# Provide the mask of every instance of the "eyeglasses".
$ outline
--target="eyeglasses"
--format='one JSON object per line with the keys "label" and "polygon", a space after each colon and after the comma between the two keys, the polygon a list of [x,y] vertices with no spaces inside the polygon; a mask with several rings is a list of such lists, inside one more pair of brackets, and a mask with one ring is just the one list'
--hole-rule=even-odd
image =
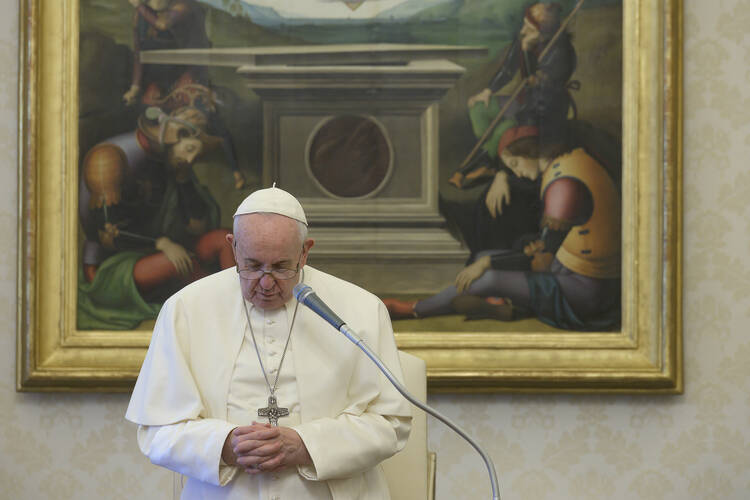
{"label": "eyeglasses", "polygon": [[283,267],[273,268],[268,271],[264,270],[259,266],[240,269],[238,265],[235,267],[241,279],[254,280],[260,280],[264,275],[269,274],[275,279],[280,280],[287,280],[296,276],[300,268],[300,261],[305,251],[303,244],[302,250],[295,269],[281,268]]}
{"label": "eyeglasses", "polygon": [[242,279],[253,280],[259,280],[266,274],[270,274],[274,279],[283,280],[287,280],[293,278],[299,271],[299,262],[295,269],[279,268],[275,268],[268,271],[258,268],[248,268],[240,269],[236,267],[238,273]]}

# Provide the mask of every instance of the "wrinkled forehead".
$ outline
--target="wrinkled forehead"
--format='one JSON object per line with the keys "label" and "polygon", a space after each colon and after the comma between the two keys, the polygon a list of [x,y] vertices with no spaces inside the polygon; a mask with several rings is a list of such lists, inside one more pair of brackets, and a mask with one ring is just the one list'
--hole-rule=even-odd
{"label": "wrinkled forehead", "polygon": [[279,249],[288,247],[296,250],[302,243],[297,222],[289,217],[272,213],[252,213],[235,216],[233,226],[235,239],[238,245],[258,245],[273,246]]}

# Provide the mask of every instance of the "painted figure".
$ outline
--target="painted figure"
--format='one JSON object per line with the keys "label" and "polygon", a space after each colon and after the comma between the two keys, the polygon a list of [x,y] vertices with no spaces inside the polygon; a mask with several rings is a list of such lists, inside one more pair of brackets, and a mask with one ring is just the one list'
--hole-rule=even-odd
{"label": "painted figure", "polygon": [[[140,57],[141,51],[198,48],[207,48],[212,45],[206,33],[204,11],[195,0],[128,0],[135,9],[133,21],[133,40],[134,60],[131,86],[122,97],[126,105],[134,105],[139,102],[144,106],[157,106],[169,112],[187,103],[168,99],[174,90],[195,85],[210,87],[210,81],[205,67],[162,64],[142,64]],[[233,173],[236,188],[241,189],[245,184],[245,179],[238,166],[234,144],[231,136],[220,116],[212,110],[204,110],[210,118],[208,128],[211,134],[221,138],[223,151]]]}
{"label": "painted figure", "polygon": [[564,129],[569,109],[574,103],[568,92],[569,85],[577,85],[569,80],[575,70],[577,58],[569,33],[563,32],[549,49],[542,60],[538,57],[561,27],[561,8],[558,4],[536,3],[526,9],[520,33],[508,51],[506,59],[491,80],[488,86],[468,100],[469,114],[475,136],[481,137],[498,114],[512,92],[523,78],[529,78],[526,87],[513,102],[501,121],[483,145],[481,151],[472,162],[452,176],[451,183],[460,188],[468,180],[492,174],[497,158],[497,147],[500,139],[505,131],[516,125],[532,125],[540,128],[540,135],[544,141],[555,142]]}
{"label": "painted figure", "polygon": [[605,329],[619,325],[620,269],[620,197],[616,182],[602,165],[582,148],[570,148],[563,142],[546,143],[539,141],[539,128],[532,126],[521,126],[507,130],[500,141],[500,157],[514,175],[534,181],[540,179],[540,199],[544,209],[537,236],[514,250],[488,250],[478,254],[476,260],[458,274],[454,285],[429,298],[414,302],[384,299],[392,318],[426,317],[443,314],[465,313],[470,317],[481,317],[509,320],[532,316],[559,328],[578,330]]}
{"label": "painted figure", "polygon": [[[528,84],[515,99],[473,160],[453,175],[449,182],[460,189],[479,181],[491,180],[482,191],[472,210],[471,224],[463,228],[463,238],[471,253],[470,261],[483,251],[511,248],[518,239],[536,231],[541,210],[538,195],[539,187],[538,182],[515,176],[499,161],[498,144],[504,132],[517,125],[538,127],[542,142],[562,142],[566,139],[568,110],[575,105],[568,91],[569,81],[576,67],[576,55],[569,35],[561,26],[561,9],[558,4],[535,3],[525,10],[523,25],[519,34],[507,53],[507,57],[486,88],[468,100],[470,118],[475,136],[481,137],[504,106],[523,78],[528,78]],[[562,31],[541,61],[538,57],[558,31]]]}
{"label": "painted figure", "polygon": [[206,34],[204,12],[194,0],[127,0],[135,7],[133,43],[134,49],[134,62],[131,86],[123,96],[124,103],[131,105],[136,103],[139,95],[146,106],[161,104],[158,101],[171,92],[174,87],[191,83],[208,83],[204,68],[197,66],[159,65],[143,65],[140,60],[140,52],[146,50],[160,50],[190,48],[207,48],[211,45]]}
{"label": "painted figure", "polygon": [[136,327],[142,320],[155,318],[162,300],[188,282],[233,265],[232,251],[225,241],[227,230],[219,228],[219,208],[209,191],[198,182],[192,169],[193,162],[206,151],[219,145],[222,140],[206,133],[208,117],[195,106],[186,106],[168,114],[152,107],[139,119],[136,131],[112,137],[93,147],[83,158],[79,191],[79,213],[84,233],[82,273],[79,279],[78,328],[126,329]]}

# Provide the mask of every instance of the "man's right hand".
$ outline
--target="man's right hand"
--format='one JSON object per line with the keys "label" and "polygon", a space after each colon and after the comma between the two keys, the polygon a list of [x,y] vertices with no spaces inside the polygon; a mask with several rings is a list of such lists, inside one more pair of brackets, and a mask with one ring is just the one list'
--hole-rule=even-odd
{"label": "man's right hand", "polygon": [[467,104],[469,108],[472,108],[476,103],[481,102],[487,107],[489,106],[489,100],[492,95],[492,89],[486,88],[481,91],[473,96],[469,98]]}
{"label": "man's right hand", "polygon": [[103,230],[98,230],[98,234],[100,242],[105,248],[111,249],[115,249],[115,240],[119,235],[119,231],[118,226],[108,222],[104,224]]}
{"label": "man's right hand", "polygon": [[166,237],[161,237],[156,240],[155,247],[164,253],[168,260],[174,265],[180,275],[188,276],[193,268],[192,260],[185,248]]}
{"label": "man's right hand", "polygon": [[129,3],[135,8],[136,8],[139,6],[143,3],[143,0],[128,0]]}
{"label": "man's right hand", "polygon": [[222,449],[221,458],[225,464],[232,466],[237,465],[237,457],[233,450],[232,439],[237,428],[237,427],[230,431],[227,435]]}
{"label": "man's right hand", "polygon": [[461,172],[455,172],[448,181],[451,184],[457,188],[460,189],[462,188],[464,176]]}
{"label": "man's right hand", "polygon": [[226,464],[243,466],[248,474],[257,474],[263,472],[271,472],[291,466],[312,464],[312,460],[302,439],[294,429],[287,427],[275,427],[268,424],[254,422],[250,425],[238,427],[231,431],[225,440],[222,457]]}
{"label": "man's right hand", "polygon": [[525,247],[523,251],[525,255],[529,257],[533,257],[537,253],[545,251],[545,246],[544,242],[540,239],[529,242]]}
{"label": "man's right hand", "polygon": [[458,273],[455,282],[455,286],[459,294],[467,290],[472,283],[482,276],[484,272],[491,268],[491,258],[488,256],[481,257]]}

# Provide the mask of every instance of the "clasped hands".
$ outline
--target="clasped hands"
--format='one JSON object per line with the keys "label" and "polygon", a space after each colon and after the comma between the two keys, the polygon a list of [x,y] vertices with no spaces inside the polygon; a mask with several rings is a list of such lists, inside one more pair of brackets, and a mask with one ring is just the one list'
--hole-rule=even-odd
{"label": "clasped hands", "polygon": [[276,427],[263,423],[254,422],[248,426],[241,426],[234,429],[227,435],[222,452],[222,459],[229,465],[236,465],[244,468],[247,473],[252,474],[277,471],[289,466],[306,465],[311,464],[312,460],[303,441],[297,432],[289,427]]}

